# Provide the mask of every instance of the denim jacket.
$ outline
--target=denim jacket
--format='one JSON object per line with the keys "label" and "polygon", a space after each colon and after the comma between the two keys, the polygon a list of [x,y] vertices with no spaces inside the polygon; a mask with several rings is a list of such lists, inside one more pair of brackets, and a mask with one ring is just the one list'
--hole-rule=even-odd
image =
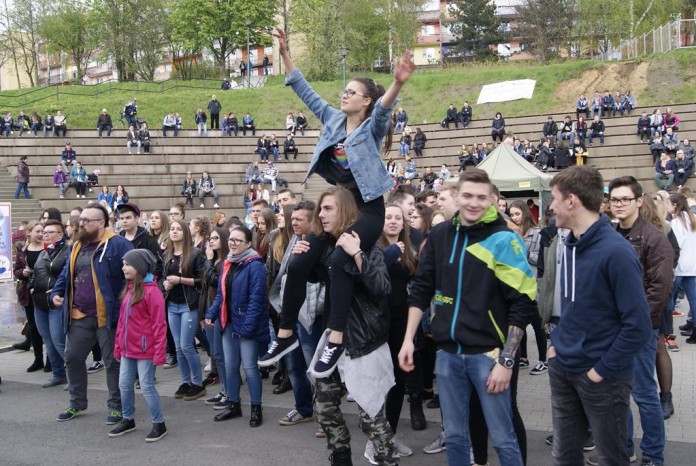
{"label": "denim jacket", "polygon": [[349,135],[346,134],[346,114],[340,110],[333,108],[312,89],[299,70],[295,69],[286,78],[285,83],[290,86],[322,123],[323,129],[313,155],[306,175],[303,180],[303,184],[311,174],[316,173],[323,177],[325,175],[318,170],[319,158],[323,151],[344,139],[344,144],[351,171],[364,201],[368,202],[376,199],[393,188],[393,181],[382,162],[380,154],[382,140],[389,130],[391,112],[398,100],[388,108],[381,105],[381,98],[376,102],[372,115]]}

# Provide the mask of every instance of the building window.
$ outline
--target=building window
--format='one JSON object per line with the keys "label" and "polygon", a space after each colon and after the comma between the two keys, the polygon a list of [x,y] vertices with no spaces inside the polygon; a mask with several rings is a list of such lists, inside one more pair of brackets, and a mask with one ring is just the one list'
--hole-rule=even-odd
{"label": "building window", "polygon": [[438,0],[426,0],[423,2],[423,6],[422,10],[424,11],[428,11],[439,10],[440,6],[440,1]]}
{"label": "building window", "polygon": [[429,60],[437,58],[437,53],[435,48],[430,47],[428,48],[424,48],[423,51],[423,58]]}
{"label": "building window", "polygon": [[420,33],[421,36],[430,36],[435,35],[435,25],[433,24],[426,24],[421,26]]}

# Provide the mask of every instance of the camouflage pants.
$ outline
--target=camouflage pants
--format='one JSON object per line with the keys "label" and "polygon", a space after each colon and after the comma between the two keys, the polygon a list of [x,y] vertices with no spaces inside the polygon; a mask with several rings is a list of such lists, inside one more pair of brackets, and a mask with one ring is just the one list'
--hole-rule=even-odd
{"label": "camouflage pants", "polygon": [[[318,422],[326,435],[328,449],[332,451],[343,451],[350,448],[351,436],[340,408],[341,399],[347,392],[341,381],[338,371],[334,371],[329,377],[316,380],[316,387],[314,399],[314,407]],[[361,429],[373,443],[375,450],[375,459],[379,465],[386,466],[399,465],[399,458],[396,452],[395,437],[386,418],[384,404],[375,418],[370,418],[358,404],[359,414],[359,424]]]}

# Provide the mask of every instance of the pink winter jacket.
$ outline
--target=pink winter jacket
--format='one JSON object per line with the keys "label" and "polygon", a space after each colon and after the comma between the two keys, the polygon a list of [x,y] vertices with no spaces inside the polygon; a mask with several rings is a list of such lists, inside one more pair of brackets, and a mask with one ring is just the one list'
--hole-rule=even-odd
{"label": "pink winter jacket", "polygon": [[164,299],[162,294],[155,281],[147,282],[143,284],[144,292],[144,298],[133,306],[129,305],[132,282],[128,284],[125,297],[121,303],[119,319],[116,332],[114,354],[115,359],[119,359],[123,356],[134,359],[152,359],[154,365],[163,365],[166,359],[167,329]]}

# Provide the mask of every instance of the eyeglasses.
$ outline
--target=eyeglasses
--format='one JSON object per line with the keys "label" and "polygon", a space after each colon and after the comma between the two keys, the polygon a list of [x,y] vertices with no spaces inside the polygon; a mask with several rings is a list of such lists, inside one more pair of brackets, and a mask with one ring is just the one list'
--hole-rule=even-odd
{"label": "eyeglasses", "polygon": [[57,234],[61,232],[57,231],[48,231],[44,230],[43,233],[44,235],[53,234]]}
{"label": "eyeglasses", "polygon": [[249,241],[242,239],[229,238],[228,242],[233,245],[240,245],[244,243],[248,243]]}
{"label": "eyeglasses", "polygon": [[88,218],[84,218],[80,217],[78,220],[78,223],[89,223],[98,221],[102,221],[104,219],[98,218],[94,218],[90,219]]}
{"label": "eyeglasses", "polygon": [[220,240],[220,237],[218,236],[214,236],[216,237],[211,236],[209,239],[210,242],[215,241]]}
{"label": "eyeglasses", "polygon": [[637,199],[638,198],[630,198],[627,197],[623,198],[610,198],[609,201],[611,205],[627,205],[629,204],[633,201]]}
{"label": "eyeglasses", "polygon": [[365,97],[365,95],[351,89],[344,89],[344,90],[338,92],[339,97],[348,96],[346,97],[351,98],[355,95],[358,95],[364,97]]}

